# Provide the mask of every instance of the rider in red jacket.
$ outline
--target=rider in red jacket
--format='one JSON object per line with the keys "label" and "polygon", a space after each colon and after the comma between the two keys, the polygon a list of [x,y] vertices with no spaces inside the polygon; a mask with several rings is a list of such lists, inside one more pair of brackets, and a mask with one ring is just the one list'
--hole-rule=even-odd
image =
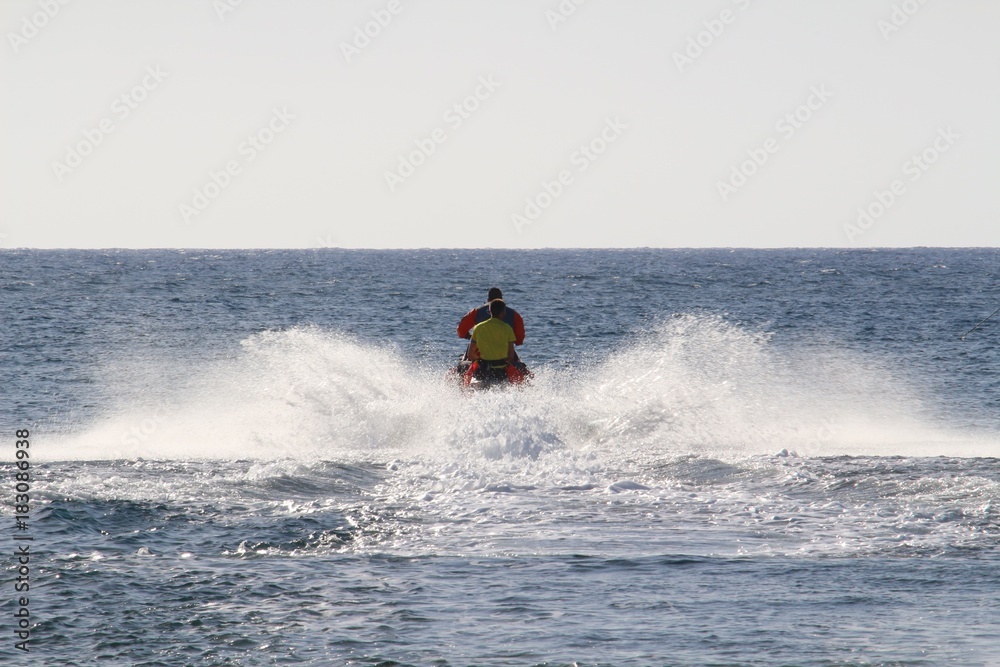
{"label": "rider in red jacket", "polygon": [[[500,288],[493,287],[488,290],[487,303],[468,312],[461,320],[457,328],[458,337],[465,339],[471,339],[471,330],[476,324],[490,319],[489,301],[503,298]],[[508,306],[505,310],[503,320],[513,328],[516,339],[514,344],[519,346],[523,343],[525,335],[523,319],[516,311]]]}

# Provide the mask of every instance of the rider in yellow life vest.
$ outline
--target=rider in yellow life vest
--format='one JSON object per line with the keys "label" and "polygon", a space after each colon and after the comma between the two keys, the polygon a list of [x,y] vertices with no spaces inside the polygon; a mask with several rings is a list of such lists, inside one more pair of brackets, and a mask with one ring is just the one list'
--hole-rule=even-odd
{"label": "rider in yellow life vest", "polygon": [[516,338],[513,328],[503,320],[506,308],[503,300],[497,299],[489,303],[491,317],[475,326],[471,332],[472,341],[469,352],[470,359],[479,361],[478,368],[484,380],[491,381],[507,380],[507,363],[516,359],[514,345]]}

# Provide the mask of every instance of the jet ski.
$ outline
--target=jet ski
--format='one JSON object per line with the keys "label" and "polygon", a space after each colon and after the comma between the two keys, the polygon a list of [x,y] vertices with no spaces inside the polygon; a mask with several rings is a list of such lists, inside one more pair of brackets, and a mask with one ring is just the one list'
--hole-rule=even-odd
{"label": "jet ski", "polygon": [[451,370],[460,386],[466,389],[479,390],[525,384],[532,376],[531,372],[520,359],[512,362],[488,362],[481,360],[471,361],[466,351],[460,358],[458,364]]}

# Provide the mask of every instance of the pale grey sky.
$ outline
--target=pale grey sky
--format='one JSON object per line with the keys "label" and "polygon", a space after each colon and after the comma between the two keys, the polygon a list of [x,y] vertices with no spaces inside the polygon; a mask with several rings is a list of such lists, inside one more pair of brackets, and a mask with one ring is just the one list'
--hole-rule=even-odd
{"label": "pale grey sky", "polygon": [[0,19],[6,42],[0,49],[0,180],[0,247],[318,247],[947,246],[1000,246],[1000,85],[1000,3],[992,0],[379,0],[1,0]]}

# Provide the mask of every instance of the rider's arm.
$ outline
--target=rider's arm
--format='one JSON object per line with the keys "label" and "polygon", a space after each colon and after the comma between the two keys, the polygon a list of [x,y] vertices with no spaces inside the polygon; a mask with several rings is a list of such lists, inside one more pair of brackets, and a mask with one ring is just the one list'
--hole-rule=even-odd
{"label": "rider's arm", "polygon": [[511,362],[516,361],[517,357],[514,346],[514,342],[508,342],[508,348],[507,361]]}
{"label": "rider's arm", "polygon": [[464,339],[469,339],[471,336],[471,329],[475,326],[477,309],[473,309],[461,319],[457,328],[457,336]]}
{"label": "rider's arm", "polygon": [[515,313],[513,327],[516,339],[514,344],[519,345],[523,343],[525,336],[524,325],[523,320],[519,313]]}
{"label": "rider's arm", "polygon": [[469,346],[468,351],[468,358],[474,362],[480,358],[480,353],[477,345],[475,341],[472,341]]}

